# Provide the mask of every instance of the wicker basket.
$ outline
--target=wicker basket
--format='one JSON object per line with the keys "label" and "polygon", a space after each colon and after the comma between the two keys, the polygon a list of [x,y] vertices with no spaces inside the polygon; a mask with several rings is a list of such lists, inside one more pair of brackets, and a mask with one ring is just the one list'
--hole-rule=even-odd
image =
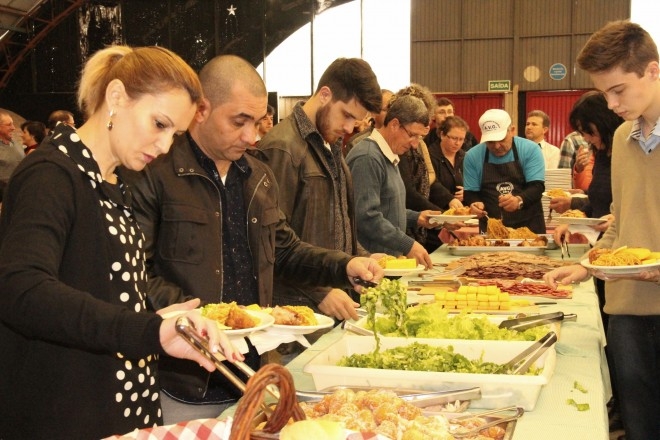
{"label": "wicker basket", "polygon": [[[290,372],[282,365],[271,363],[262,367],[248,380],[246,389],[243,397],[239,402],[235,413],[229,440],[267,440],[279,438],[279,432],[288,422],[292,417],[294,421],[305,420],[305,415],[297,400],[293,379]],[[258,409],[263,402],[266,389],[270,385],[278,386],[280,398],[271,415],[267,419],[263,413],[258,414]],[[267,420],[262,430],[255,429],[255,422]]]}

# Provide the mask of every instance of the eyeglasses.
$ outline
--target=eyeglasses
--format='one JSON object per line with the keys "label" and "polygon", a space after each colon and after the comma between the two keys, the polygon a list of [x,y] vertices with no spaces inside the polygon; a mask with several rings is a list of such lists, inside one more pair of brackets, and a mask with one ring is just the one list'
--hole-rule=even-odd
{"label": "eyeglasses", "polygon": [[447,135],[445,135],[445,137],[454,142],[459,143],[463,143],[465,139],[465,137],[459,137]]}
{"label": "eyeglasses", "polygon": [[416,135],[410,132],[405,126],[401,125],[400,124],[400,128],[402,128],[411,140],[412,139],[419,140],[423,139],[424,136],[422,135]]}

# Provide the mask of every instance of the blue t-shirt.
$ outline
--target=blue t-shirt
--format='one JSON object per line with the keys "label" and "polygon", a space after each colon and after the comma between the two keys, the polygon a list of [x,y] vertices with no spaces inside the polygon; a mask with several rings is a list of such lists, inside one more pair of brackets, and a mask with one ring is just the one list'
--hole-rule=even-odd
{"label": "blue t-shirt", "polygon": [[[519,160],[523,170],[526,182],[545,180],[545,164],[541,148],[537,143],[521,137],[515,136],[514,141],[517,151]],[[472,148],[466,153],[463,166],[464,176],[464,189],[467,191],[481,191],[482,175],[484,160],[487,149],[486,143],[480,143]],[[500,164],[506,163],[514,161],[513,147],[503,156],[499,158],[489,153],[489,163]]]}

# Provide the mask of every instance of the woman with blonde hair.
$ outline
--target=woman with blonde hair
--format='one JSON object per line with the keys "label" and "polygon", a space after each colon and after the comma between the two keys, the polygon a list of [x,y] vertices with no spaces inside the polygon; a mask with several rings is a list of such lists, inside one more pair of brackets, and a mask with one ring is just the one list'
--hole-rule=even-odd
{"label": "woman with blonde hair", "polygon": [[[180,57],[164,48],[113,46],[99,51],[84,65],[77,99],[87,121],[77,130],[65,124],[57,124],[50,138],[19,164],[7,188],[0,220],[0,375],[0,438],[7,440],[22,438],[96,439],[162,423],[156,362],[160,353],[194,360],[211,372],[215,366],[191,348],[175,331],[175,318],[166,319],[150,311],[147,292],[144,239],[131,210],[131,195],[115,171],[119,166],[138,171],[157,156],[168,151],[175,135],[185,132],[203,95],[197,75]],[[219,330],[214,322],[201,317],[195,309],[199,299],[158,311],[182,311],[209,340],[210,347],[232,360],[243,358]]]}

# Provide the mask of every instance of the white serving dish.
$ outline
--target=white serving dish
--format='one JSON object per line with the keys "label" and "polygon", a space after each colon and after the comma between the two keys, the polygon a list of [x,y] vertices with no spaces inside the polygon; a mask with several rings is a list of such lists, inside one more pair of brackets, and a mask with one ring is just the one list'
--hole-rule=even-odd
{"label": "white serving dish", "polygon": [[[539,376],[454,373],[419,371],[387,370],[365,368],[341,367],[336,365],[342,357],[358,353],[362,354],[372,352],[376,344],[374,338],[347,334],[326,349],[322,351],[305,366],[303,371],[312,375],[317,391],[334,386],[355,386],[388,387],[437,391],[466,388],[477,386],[481,387],[482,399],[471,401],[471,408],[495,409],[514,405],[522,407],[527,411],[533,411],[543,386],[549,382],[555,368],[556,354],[553,345],[534,364],[544,369]],[[533,342],[449,340],[429,339],[422,342],[434,346],[453,346],[455,351],[471,359],[482,358],[487,361],[505,363],[529,346]],[[410,345],[415,340],[404,338],[381,338],[381,350],[398,346]]]}
{"label": "white serving dish", "polygon": [[451,255],[458,256],[468,256],[476,253],[489,252],[518,252],[536,255],[544,255],[547,248],[546,246],[517,246],[516,244],[523,240],[507,240],[513,242],[511,246],[456,246],[450,245],[447,247]]}

